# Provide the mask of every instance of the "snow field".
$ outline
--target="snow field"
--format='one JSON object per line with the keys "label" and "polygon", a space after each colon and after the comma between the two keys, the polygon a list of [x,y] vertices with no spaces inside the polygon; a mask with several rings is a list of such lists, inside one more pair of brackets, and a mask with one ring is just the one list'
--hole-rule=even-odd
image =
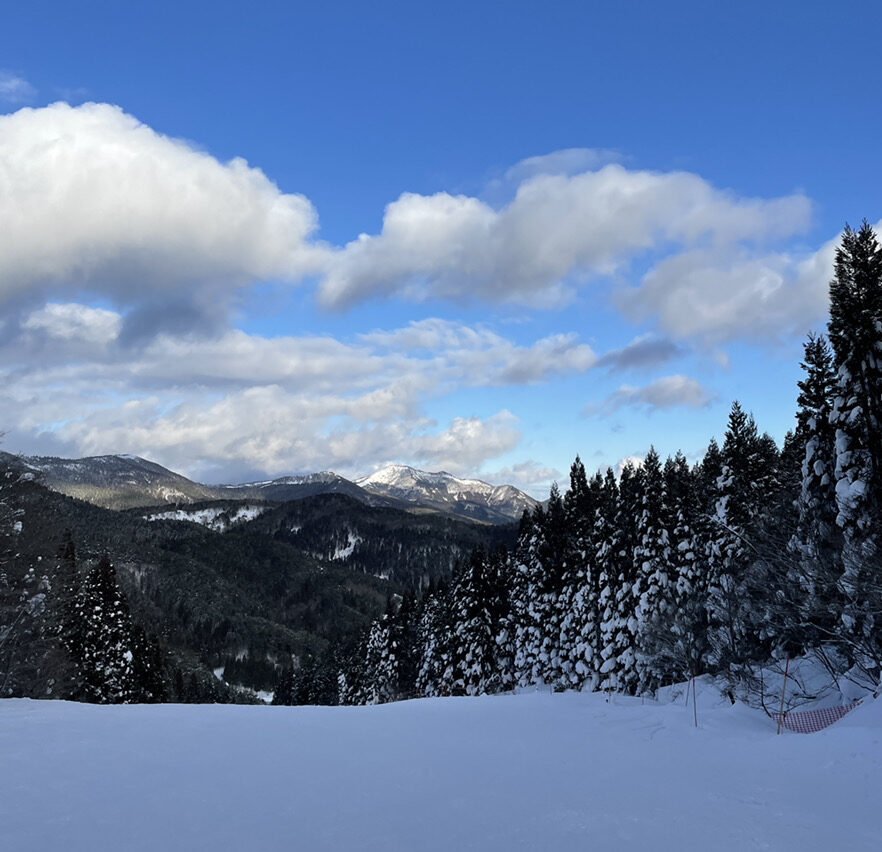
{"label": "snow field", "polygon": [[418,700],[374,707],[100,706],[21,700],[0,701],[0,849],[99,852],[103,850],[480,850],[878,850],[882,831],[878,794],[882,786],[882,702],[867,703],[819,735],[775,734],[774,725],[763,714],[728,702],[706,685],[699,690],[699,729],[682,697],[669,704],[577,693]]}

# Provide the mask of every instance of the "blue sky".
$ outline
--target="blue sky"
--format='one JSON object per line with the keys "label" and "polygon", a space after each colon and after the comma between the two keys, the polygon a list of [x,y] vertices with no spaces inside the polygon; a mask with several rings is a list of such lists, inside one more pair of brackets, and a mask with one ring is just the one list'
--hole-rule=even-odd
{"label": "blue sky", "polygon": [[0,353],[7,450],[72,455],[131,451],[211,481],[325,468],[353,476],[394,460],[511,482],[541,495],[579,452],[591,468],[657,449],[698,457],[711,435],[721,436],[730,402],[737,397],[779,441],[792,421],[801,339],[823,323],[832,249],[844,221],[880,220],[879,8],[876,4],[534,3],[357,4],[33,3],[5,10],[0,69],[0,206],[12,226],[0,238],[0,311],[6,340]]}

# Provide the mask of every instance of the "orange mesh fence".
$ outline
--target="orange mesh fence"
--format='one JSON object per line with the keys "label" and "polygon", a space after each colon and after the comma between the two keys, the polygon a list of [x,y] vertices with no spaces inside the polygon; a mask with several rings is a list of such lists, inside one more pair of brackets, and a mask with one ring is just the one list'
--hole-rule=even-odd
{"label": "orange mesh fence", "polygon": [[[827,708],[804,711],[793,711],[782,714],[780,720],[783,727],[795,733],[812,733],[822,730],[840,719],[861,703],[856,702],[851,704]],[[780,721],[776,717],[775,722]]]}

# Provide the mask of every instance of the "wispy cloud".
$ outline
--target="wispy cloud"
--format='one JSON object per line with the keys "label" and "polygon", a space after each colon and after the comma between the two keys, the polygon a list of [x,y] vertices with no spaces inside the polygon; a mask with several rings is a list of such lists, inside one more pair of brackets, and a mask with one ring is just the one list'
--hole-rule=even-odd
{"label": "wispy cloud", "polygon": [[685,350],[679,345],[668,339],[649,334],[636,338],[624,347],[606,352],[602,357],[598,359],[597,366],[609,368],[614,371],[621,371],[649,367],[656,367],[685,354]]}
{"label": "wispy cloud", "polygon": [[642,387],[623,385],[598,404],[587,406],[583,411],[584,416],[609,416],[624,407],[641,407],[651,410],[664,410],[678,407],[695,408],[703,408],[711,402],[712,396],[697,380],[681,375],[673,375],[659,378]]}
{"label": "wispy cloud", "polygon": [[0,102],[16,105],[30,102],[36,95],[36,89],[23,77],[10,71],[0,69]]}

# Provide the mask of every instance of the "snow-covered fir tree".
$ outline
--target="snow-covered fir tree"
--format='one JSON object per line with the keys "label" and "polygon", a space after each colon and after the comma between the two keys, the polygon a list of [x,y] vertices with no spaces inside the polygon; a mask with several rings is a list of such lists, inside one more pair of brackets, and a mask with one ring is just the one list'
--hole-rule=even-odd
{"label": "snow-covered fir tree", "polygon": [[641,488],[639,512],[636,527],[636,541],[634,549],[635,579],[634,589],[636,626],[634,631],[637,677],[637,688],[640,693],[651,693],[667,674],[656,657],[656,634],[660,626],[672,618],[674,582],[669,530],[665,522],[668,511],[660,459],[652,446],[645,458],[640,477]]}
{"label": "snow-covered fir tree", "polygon": [[608,576],[611,593],[601,625],[604,661],[601,668],[602,679],[601,688],[615,691],[632,692],[636,689],[638,678],[636,659],[635,637],[637,628],[636,605],[640,595],[633,554],[637,543],[637,520],[642,502],[642,473],[629,462],[623,468],[619,479],[615,512],[611,526],[609,545],[602,556]]}
{"label": "snow-covered fir tree", "polygon": [[364,677],[364,688],[357,703],[379,704],[397,700],[401,697],[399,678],[399,669],[401,657],[396,619],[397,607],[394,601],[390,598],[384,615],[372,623],[367,639],[365,650]]}
{"label": "snow-covered fir tree", "polygon": [[542,559],[545,550],[544,543],[546,532],[546,514],[540,505],[522,523],[514,558],[513,585],[511,600],[514,629],[514,669],[517,686],[527,687],[544,679],[546,668],[541,658],[544,627],[542,620],[544,613],[545,566]]}
{"label": "snow-covered fir tree", "polygon": [[605,690],[615,688],[615,670],[617,659],[615,639],[616,627],[616,602],[618,595],[618,571],[615,556],[618,547],[619,535],[615,522],[619,500],[618,483],[611,468],[606,471],[598,507],[595,514],[594,536],[595,552],[594,562],[598,577],[599,594],[597,603],[598,619],[596,645],[596,675],[598,688]]}
{"label": "snow-covered fir tree", "polygon": [[591,689],[600,664],[596,661],[599,626],[599,604],[598,573],[596,569],[594,532],[602,482],[598,474],[589,484],[581,459],[577,455],[570,472],[570,488],[564,499],[568,533],[567,567],[563,590],[560,597],[561,622],[560,647],[566,656],[561,665],[563,686],[583,688],[586,683]]}
{"label": "snow-covered fir tree", "polygon": [[499,691],[500,685],[496,637],[497,629],[492,612],[494,598],[497,593],[488,556],[481,548],[476,548],[454,578],[452,594],[452,613],[454,622],[453,641],[453,661],[456,674],[455,687],[457,692],[468,695],[476,695]]}
{"label": "snow-covered fir tree", "polygon": [[656,666],[673,680],[682,680],[694,673],[704,671],[707,651],[707,564],[704,554],[702,528],[707,529],[707,522],[703,524],[701,503],[698,486],[700,474],[691,470],[684,455],[679,451],[674,458],[667,461],[664,472],[667,516],[666,525],[669,531],[670,553],[673,586],[672,607],[663,620],[655,618],[658,656]]}
{"label": "snow-covered fir tree", "polygon": [[830,640],[841,616],[842,604],[838,588],[842,570],[840,559],[842,544],[841,532],[836,522],[835,431],[830,419],[836,386],[836,374],[831,350],[824,336],[810,335],[805,345],[801,366],[806,375],[799,381],[796,440],[803,448],[799,489],[797,528],[790,542],[796,560],[789,579],[796,593],[790,596],[789,603],[805,642],[812,644]]}
{"label": "snow-covered fir tree", "polygon": [[[857,232],[847,226],[836,254],[835,275],[830,287],[830,311],[829,334],[837,370],[837,384],[830,422],[835,427],[835,465],[837,520],[843,534],[841,592],[843,597],[842,628],[865,651],[871,651],[880,644],[880,565],[882,494],[882,254],[875,234],[866,221]],[[878,680],[878,654],[871,653],[866,665],[874,670],[871,676]]]}
{"label": "snow-covered fir tree", "polygon": [[135,647],[132,624],[127,603],[117,584],[115,570],[109,558],[105,554],[86,575],[75,601],[74,610],[77,626],[71,638],[71,650],[77,664],[82,691],[86,700],[98,703],[128,703],[139,700],[140,694],[135,671]]}
{"label": "snow-covered fir tree", "polygon": [[455,680],[452,647],[454,625],[448,589],[444,584],[436,585],[432,583],[425,594],[417,628],[416,641],[418,660],[418,669],[416,677],[416,690],[418,695],[432,697],[452,694]]}
{"label": "snow-covered fir tree", "polygon": [[770,475],[763,467],[762,446],[753,417],[747,415],[737,401],[732,406],[721,454],[722,470],[717,482],[717,497],[712,535],[707,547],[710,571],[707,601],[712,664],[735,675],[758,656],[759,650],[752,615],[753,594],[755,587],[751,571],[755,555],[751,542],[752,525],[763,505],[759,483]]}

